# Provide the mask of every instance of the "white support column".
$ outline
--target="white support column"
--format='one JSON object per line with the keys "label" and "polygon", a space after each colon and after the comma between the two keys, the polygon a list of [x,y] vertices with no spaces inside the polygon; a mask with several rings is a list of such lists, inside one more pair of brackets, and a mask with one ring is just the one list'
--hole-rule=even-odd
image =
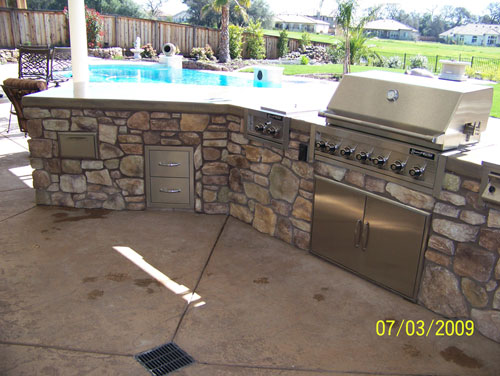
{"label": "white support column", "polygon": [[88,56],[86,26],[84,0],[68,0],[69,21],[70,33],[70,40],[72,61],[73,83],[73,91],[75,97],[84,97],[87,89],[89,79]]}

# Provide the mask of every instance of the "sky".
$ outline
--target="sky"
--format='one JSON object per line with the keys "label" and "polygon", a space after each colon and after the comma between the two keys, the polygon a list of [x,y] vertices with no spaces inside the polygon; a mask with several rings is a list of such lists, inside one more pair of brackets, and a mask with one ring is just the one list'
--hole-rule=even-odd
{"label": "sky", "polygon": [[[433,9],[437,7],[436,11],[439,12],[443,5],[451,5],[455,7],[463,7],[470,11],[472,14],[479,15],[487,14],[487,7],[489,3],[498,1],[500,0],[389,0],[385,1],[377,0],[357,0],[361,10],[362,9],[385,3],[398,4],[401,8],[407,12],[415,11],[422,13]],[[320,0],[266,0],[271,9],[274,13],[305,14],[311,15],[316,14],[319,8]],[[165,14],[173,15],[188,8],[179,0],[167,0],[162,8]],[[337,6],[336,0],[324,0],[322,10],[322,14],[329,15]],[[136,0],[137,3],[144,3],[145,0]]]}

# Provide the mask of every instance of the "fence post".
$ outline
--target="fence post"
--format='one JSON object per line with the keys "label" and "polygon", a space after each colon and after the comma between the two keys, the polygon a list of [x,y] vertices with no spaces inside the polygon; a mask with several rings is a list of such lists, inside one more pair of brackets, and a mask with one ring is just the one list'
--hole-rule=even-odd
{"label": "fence post", "polygon": [[434,69],[434,73],[437,73],[438,57],[439,58],[437,54],[436,56],[435,66]]}
{"label": "fence post", "polygon": [[403,69],[403,71],[406,67],[406,59],[407,55],[405,52],[404,54]]}
{"label": "fence post", "polygon": [[471,69],[473,66],[474,60],[474,56],[472,56],[471,59]]}
{"label": "fence post", "polygon": [[119,28],[117,16],[115,14],[114,19],[114,24],[115,28],[114,37],[114,46],[117,47],[118,47],[118,32]]}

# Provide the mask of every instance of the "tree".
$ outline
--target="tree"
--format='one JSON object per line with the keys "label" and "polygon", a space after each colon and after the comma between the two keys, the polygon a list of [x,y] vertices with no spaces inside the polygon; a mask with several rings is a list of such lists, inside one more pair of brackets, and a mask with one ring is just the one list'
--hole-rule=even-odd
{"label": "tree", "polygon": [[231,2],[235,1],[236,5],[235,10],[242,13],[242,14],[246,15],[245,9],[250,8],[250,0],[211,0],[213,1],[202,8],[202,13],[211,8],[218,12],[222,13],[221,14],[220,41],[219,46],[219,61],[223,63],[229,62],[231,60],[230,56],[229,47],[229,28],[230,8]]}
{"label": "tree", "polygon": [[[189,17],[188,22],[193,25],[203,26],[210,27],[218,27],[219,18],[218,14],[214,10],[206,6],[211,3],[211,0],[183,0],[183,2],[188,8]],[[202,16],[202,9],[206,9],[204,10]]]}
{"label": "tree", "polygon": [[144,6],[147,17],[153,19],[157,19],[158,17],[161,13],[161,8],[164,2],[163,0],[146,0]]}
{"label": "tree", "polygon": [[[143,13],[138,5],[132,0],[85,0],[84,2],[87,7],[95,10],[102,14],[113,14],[134,17],[142,17]],[[43,10],[62,10],[68,5],[66,0],[28,0],[28,9]]]}
{"label": "tree", "polygon": [[494,3],[490,3],[487,8],[490,13],[489,16],[491,24],[500,24],[500,2],[496,2]]}

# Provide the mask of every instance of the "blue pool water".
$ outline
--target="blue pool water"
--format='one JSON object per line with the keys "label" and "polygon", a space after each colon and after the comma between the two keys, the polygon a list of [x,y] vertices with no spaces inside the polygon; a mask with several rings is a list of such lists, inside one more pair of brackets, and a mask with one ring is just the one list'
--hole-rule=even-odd
{"label": "blue pool water", "polygon": [[130,65],[118,64],[112,65],[90,65],[90,82],[117,82],[140,83],[169,83],[184,84],[207,85],[223,86],[244,87],[255,87],[278,88],[283,86],[279,83],[261,82],[254,82],[252,74],[248,78],[217,73],[186,69],[175,69],[168,67],[159,65],[138,65],[134,64]]}

